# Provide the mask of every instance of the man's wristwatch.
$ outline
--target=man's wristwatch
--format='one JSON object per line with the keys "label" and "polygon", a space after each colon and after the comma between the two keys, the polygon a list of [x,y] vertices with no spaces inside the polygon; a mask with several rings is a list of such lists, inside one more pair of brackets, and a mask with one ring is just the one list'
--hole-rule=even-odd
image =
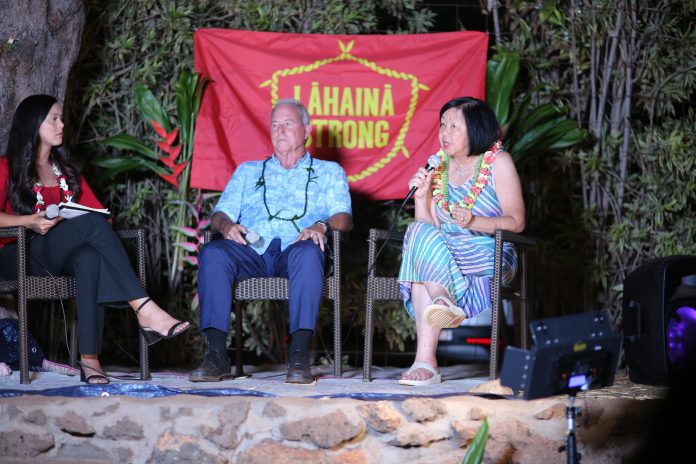
{"label": "man's wristwatch", "polygon": [[329,230],[329,224],[323,221],[316,221],[316,224],[323,226],[324,230],[324,234],[327,234]]}

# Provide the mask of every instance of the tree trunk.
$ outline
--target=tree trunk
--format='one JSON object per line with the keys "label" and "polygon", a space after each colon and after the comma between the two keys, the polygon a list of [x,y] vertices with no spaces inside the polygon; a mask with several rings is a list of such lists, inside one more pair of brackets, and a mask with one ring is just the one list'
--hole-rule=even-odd
{"label": "tree trunk", "polygon": [[85,12],[82,0],[0,0],[0,92],[0,154],[4,154],[12,116],[18,104],[26,97],[33,94],[49,94],[55,96],[63,104],[69,72],[78,57],[85,20]]}

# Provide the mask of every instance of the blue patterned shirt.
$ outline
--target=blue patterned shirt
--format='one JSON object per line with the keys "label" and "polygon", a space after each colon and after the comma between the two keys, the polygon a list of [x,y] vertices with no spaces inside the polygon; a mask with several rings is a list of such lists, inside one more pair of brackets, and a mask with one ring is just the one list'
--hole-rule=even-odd
{"label": "blue patterned shirt", "polygon": [[[281,250],[285,249],[299,235],[299,231],[319,221],[325,221],[330,217],[338,213],[352,213],[348,182],[344,171],[338,163],[311,158],[308,152],[290,169],[284,169],[274,154],[266,161],[264,175],[265,187],[260,181],[265,161],[251,161],[243,163],[236,169],[217,203],[213,212],[223,212],[233,221],[243,225],[249,230],[257,232],[264,240],[258,245],[253,247],[259,254],[263,254],[273,238],[281,238]],[[295,221],[287,221],[278,218],[292,219],[299,216]],[[268,210],[264,205],[264,191]],[[269,213],[278,217],[269,219]]]}

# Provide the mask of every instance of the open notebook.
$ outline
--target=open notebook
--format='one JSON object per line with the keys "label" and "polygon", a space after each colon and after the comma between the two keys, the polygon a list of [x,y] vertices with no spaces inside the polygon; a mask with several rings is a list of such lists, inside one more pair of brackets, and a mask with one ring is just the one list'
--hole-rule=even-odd
{"label": "open notebook", "polygon": [[112,215],[107,208],[101,209],[88,207],[77,203],[69,202],[61,202],[58,206],[60,216],[66,219],[72,218],[91,212],[97,213],[108,219]]}

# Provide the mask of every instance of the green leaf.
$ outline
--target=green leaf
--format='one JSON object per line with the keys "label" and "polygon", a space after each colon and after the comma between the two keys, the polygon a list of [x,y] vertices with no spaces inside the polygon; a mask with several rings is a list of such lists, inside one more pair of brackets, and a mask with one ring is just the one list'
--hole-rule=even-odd
{"label": "green leaf", "polygon": [[519,129],[520,132],[525,133],[530,130],[539,125],[546,122],[550,119],[554,119],[564,114],[563,110],[557,107],[556,105],[548,103],[535,108],[529,116],[520,124]]}
{"label": "green leaf", "polygon": [[[556,140],[551,140],[548,135],[554,128],[560,124],[559,120],[552,120],[532,128],[526,132],[524,136],[517,141],[511,148],[510,152],[515,160],[523,160],[529,152],[540,152],[548,148]],[[559,139],[563,134],[558,135]]]}
{"label": "green leaf", "polygon": [[178,118],[181,129],[182,141],[189,141],[189,134],[191,118],[191,103],[193,92],[190,88],[190,82],[192,75],[187,71],[182,71],[180,74],[179,79],[175,87],[177,110]]}
{"label": "green leaf", "polygon": [[160,103],[148,88],[140,84],[137,84],[135,89],[136,103],[145,120],[149,123],[150,120],[154,120],[163,127],[169,133],[172,129],[169,118],[163,109]]}
{"label": "green leaf", "polygon": [[477,464],[481,462],[484,453],[489,431],[489,427],[487,417],[484,417],[483,421],[476,435],[467,449],[467,452],[461,464]]}
{"label": "green leaf", "polygon": [[517,80],[519,72],[519,56],[513,52],[506,51],[497,53],[488,63],[487,70],[486,97],[487,103],[491,106],[501,126],[507,123],[514,85]]}
{"label": "green leaf", "polygon": [[141,158],[129,157],[113,157],[109,158],[99,159],[92,161],[93,165],[107,169],[110,176],[115,176],[123,172],[127,172],[141,168],[144,166],[144,162]]}
{"label": "green leaf", "polygon": [[143,158],[137,157],[111,157],[94,160],[92,163],[97,166],[110,170],[110,175],[116,175],[120,173],[140,169],[148,169],[160,175],[168,175],[172,173],[170,169]]}
{"label": "green leaf", "polygon": [[118,135],[102,139],[99,143],[119,149],[133,151],[154,160],[160,159],[156,152],[135,137],[129,134],[120,134]]}
{"label": "green leaf", "polygon": [[547,148],[552,149],[558,149],[572,146],[586,139],[588,134],[586,130],[579,128],[574,121],[568,120],[559,125],[559,131],[561,126],[569,122],[573,124],[567,124],[567,129],[563,132],[565,133]]}

